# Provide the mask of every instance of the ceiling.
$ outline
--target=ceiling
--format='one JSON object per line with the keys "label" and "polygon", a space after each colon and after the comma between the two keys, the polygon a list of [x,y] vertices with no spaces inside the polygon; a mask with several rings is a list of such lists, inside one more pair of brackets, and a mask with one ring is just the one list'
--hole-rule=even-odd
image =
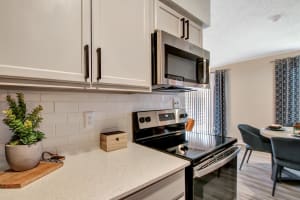
{"label": "ceiling", "polygon": [[211,52],[211,67],[218,67],[246,60],[298,50],[300,49],[300,0],[211,0],[211,26],[204,30],[203,43],[204,48]]}

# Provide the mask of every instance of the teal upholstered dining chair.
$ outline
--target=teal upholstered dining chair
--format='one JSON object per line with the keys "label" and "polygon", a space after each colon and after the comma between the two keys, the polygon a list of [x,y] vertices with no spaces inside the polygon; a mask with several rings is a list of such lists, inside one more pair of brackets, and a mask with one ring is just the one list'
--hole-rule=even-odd
{"label": "teal upholstered dining chair", "polygon": [[272,196],[274,196],[277,181],[280,181],[282,168],[285,167],[300,171],[300,155],[299,157],[300,149],[300,139],[288,138],[284,138],[275,137],[271,138],[271,143],[273,155],[274,165],[273,187],[272,192]]}
{"label": "teal upholstered dining chair", "polygon": [[260,130],[256,128],[246,124],[239,124],[238,127],[239,131],[240,131],[243,141],[246,145],[246,149],[241,162],[239,170],[240,169],[241,170],[245,159],[247,155],[248,151],[249,153],[247,161],[247,164],[249,160],[253,150],[256,151],[271,153],[272,150],[271,149],[270,139],[265,137],[260,134]]}

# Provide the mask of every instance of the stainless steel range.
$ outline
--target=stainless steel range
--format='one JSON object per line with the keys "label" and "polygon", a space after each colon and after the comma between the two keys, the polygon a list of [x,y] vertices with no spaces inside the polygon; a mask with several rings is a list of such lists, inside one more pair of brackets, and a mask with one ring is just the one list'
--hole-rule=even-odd
{"label": "stainless steel range", "polygon": [[241,148],[233,145],[238,141],[234,138],[215,136],[185,131],[185,123],[188,117],[184,109],[170,109],[168,110],[142,111],[133,113],[133,140],[135,142],[190,161],[191,165],[185,169],[186,177],[186,199],[196,200],[200,199],[209,200],[229,200],[236,199],[237,189],[237,155]]}

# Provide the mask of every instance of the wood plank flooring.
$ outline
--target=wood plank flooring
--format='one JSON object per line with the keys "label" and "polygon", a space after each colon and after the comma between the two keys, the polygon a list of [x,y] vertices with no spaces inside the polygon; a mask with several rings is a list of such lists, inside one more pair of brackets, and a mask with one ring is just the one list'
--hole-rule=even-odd
{"label": "wood plank flooring", "polygon": [[[271,194],[273,181],[270,179],[271,173],[271,158],[270,154],[258,152],[253,152],[248,164],[246,160],[241,171],[238,171],[238,192],[237,199],[240,200],[300,200],[300,182],[294,183],[277,183],[277,185],[274,198]],[[241,151],[238,158],[238,167],[240,166],[240,162],[242,158],[244,151]]]}

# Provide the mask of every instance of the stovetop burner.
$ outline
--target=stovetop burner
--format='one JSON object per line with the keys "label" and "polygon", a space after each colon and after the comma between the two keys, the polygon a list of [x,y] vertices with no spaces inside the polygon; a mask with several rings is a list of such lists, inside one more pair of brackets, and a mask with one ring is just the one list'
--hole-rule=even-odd
{"label": "stovetop burner", "polygon": [[180,144],[180,145],[173,147],[171,147],[165,150],[169,153],[174,154],[185,157],[189,158],[194,159],[200,156],[205,151],[204,149],[188,147],[188,144]]}
{"label": "stovetop burner", "polygon": [[[184,133],[185,139],[184,143],[180,143],[177,145],[170,147],[165,148],[161,146],[157,148],[168,153],[173,154],[177,156],[182,157],[189,160],[194,163],[199,161],[201,159],[213,152],[218,150],[227,145],[236,141],[236,139],[205,134],[204,134],[189,132]],[[148,145],[151,146],[151,144]]]}

